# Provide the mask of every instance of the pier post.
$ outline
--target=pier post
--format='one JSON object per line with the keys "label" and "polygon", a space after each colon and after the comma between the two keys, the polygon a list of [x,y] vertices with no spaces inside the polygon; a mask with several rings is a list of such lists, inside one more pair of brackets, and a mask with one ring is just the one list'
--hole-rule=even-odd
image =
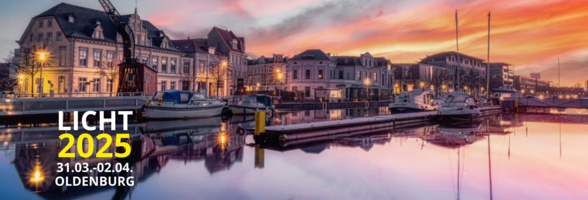
{"label": "pier post", "polygon": [[254,135],[257,136],[259,136],[261,132],[265,132],[265,111],[256,111],[255,114],[255,131]]}
{"label": "pier post", "polygon": [[264,149],[260,147],[260,144],[256,144],[255,147],[255,156],[254,154],[255,160],[254,167],[257,168],[263,169],[264,167]]}

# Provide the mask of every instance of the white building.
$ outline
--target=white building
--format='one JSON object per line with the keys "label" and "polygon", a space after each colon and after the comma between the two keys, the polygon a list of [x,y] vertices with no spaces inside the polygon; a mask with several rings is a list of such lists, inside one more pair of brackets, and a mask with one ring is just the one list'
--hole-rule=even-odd
{"label": "white building", "polygon": [[367,94],[366,90],[369,89],[370,93],[370,100],[379,100],[388,98],[393,84],[393,72],[390,61],[382,57],[375,58],[369,53],[362,54],[359,56],[332,56],[318,49],[309,49],[295,56],[287,61],[288,81],[288,88],[294,91],[302,91],[306,99],[314,99],[322,97],[321,91],[339,91],[340,98],[349,101],[365,99]]}
{"label": "white building", "polygon": [[[32,18],[18,42],[21,50],[21,64],[25,56],[22,52],[44,46],[49,56],[48,60],[43,66],[42,80],[39,72],[33,78],[26,76],[23,84],[23,93],[81,93],[101,93],[108,92],[111,84],[116,92],[117,84],[117,79],[112,80],[98,73],[106,66],[116,65],[122,61],[122,38],[118,33],[116,27],[105,12],[63,3],[61,3]],[[135,10],[134,14],[122,16],[124,21],[128,22],[133,30],[135,39],[135,58],[159,72],[158,74],[159,90],[176,89],[192,90],[193,88],[189,78],[193,72],[193,58],[187,56],[181,51],[176,49],[167,35],[148,21],[142,20]],[[30,90],[30,84],[34,84],[34,91]]]}

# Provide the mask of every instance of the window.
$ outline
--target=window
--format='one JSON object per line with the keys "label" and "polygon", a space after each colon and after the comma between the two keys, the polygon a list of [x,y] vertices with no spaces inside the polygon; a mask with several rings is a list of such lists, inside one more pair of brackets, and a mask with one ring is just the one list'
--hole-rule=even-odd
{"label": "window", "polygon": [[34,36],[35,35],[31,34],[29,36],[29,42],[33,42],[34,38]]}
{"label": "window", "polygon": [[52,33],[50,32],[51,33],[47,33],[47,39],[46,37],[47,41],[52,41]]}
{"label": "window", "polygon": [[82,48],[80,48],[79,53],[79,66],[82,67],[87,67],[87,61],[88,61],[87,59],[88,49]]}
{"label": "window", "polygon": [[141,60],[143,64],[147,65],[148,63],[148,57],[147,56],[143,56]]}
{"label": "window", "polygon": [[52,20],[48,20],[47,25],[47,27],[52,27]]}
{"label": "window", "polygon": [[92,81],[92,92],[96,92],[96,93],[100,92],[100,79],[96,78],[95,77]]}
{"label": "window", "polygon": [[361,72],[359,71],[357,71],[357,75],[358,79],[356,80],[361,80]]}
{"label": "window", "polygon": [[106,67],[114,67],[113,63],[114,59],[114,52],[109,52],[111,51],[107,52],[107,57],[106,55],[107,60],[105,61],[107,61],[106,65],[108,66]]}
{"label": "window", "polygon": [[158,57],[153,57],[152,60],[152,69],[153,69],[157,71],[158,69]]}
{"label": "window", "polygon": [[167,72],[167,58],[162,58],[161,71],[162,72],[168,73]]}
{"label": "window", "polygon": [[175,81],[171,81],[170,84],[170,90],[175,90],[176,88],[176,82]]}
{"label": "window", "polygon": [[209,47],[209,54],[213,54],[214,56],[215,52],[215,48],[211,47]]}
{"label": "window", "polygon": [[344,77],[344,72],[343,71],[339,71],[339,79],[343,79]]}
{"label": "window", "polygon": [[75,19],[73,15],[69,15],[68,20],[69,23],[74,23],[75,21]]}
{"label": "window", "polygon": [[44,21],[39,21],[39,25],[38,23],[39,27],[38,25],[39,28],[43,28],[44,24]]}
{"label": "window", "polygon": [[110,92],[114,92],[111,90],[113,90],[112,86],[113,88],[113,81],[112,79],[108,79],[107,82],[107,86],[106,84],[107,90]]}
{"label": "window", "polygon": [[165,91],[167,87],[166,86],[167,82],[165,81],[161,81],[161,91]]}
{"label": "window", "polygon": [[205,63],[202,61],[200,61],[199,64],[199,69],[198,73],[205,73]]}
{"label": "window", "polygon": [[310,79],[311,74],[310,76],[310,70],[306,70],[305,73],[305,79]]}
{"label": "window", "polygon": [[37,42],[41,42],[43,38],[43,34],[42,33],[38,33],[37,38]]}
{"label": "window", "polygon": [[170,69],[171,67],[171,73],[174,73],[175,75],[176,71],[176,65],[177,59],[171,59],[171,63],[169,64],[171,64]]}
{"label": "window", "polygon": [[311,91],[310,87],[305,87],[305,92],[304,90],[305,94],[305,97],[310,97],[310,89]]}
{"label": "window", "polygon": [[298,79],[298,70],[293,70],[293,74],[292,79],[296,79],[294,80]]}
{"label": "window", "polygon": [[65,63],[67,54],[66,56],[66,47],[64,46],[60,47],[59,48],[59,53],[58,57],[59,59],[59,66],[64,66],[66,65]]}
{"label": "window", "polygon": [[373,78],[374,82],[377,82],[377,73],[374,72],[373,74]]}
{"label": "window", "polygon": [[56,35],[56,41],[61,41],[62,39],[62,33],[61,32],[57,32]]}
{"label": "window", "polygon": [[183,71],[184,74],[190,74],[190,61],[188,60],[184,60]]}
{"label": "window", "polygon": [[318,70],[318,79],[323,79],[324,75],[323,74],[323,70]]}
{"label": "window", "polygon": [[84,93],[86,92],[87,82],[87,78],[84,78],[80,77],[78,82],[78,86],[79,92],[83,92]]}
{"label": "window", "polygon": [[93,58],[94,62],[93,63],[93,67],[97,68],[101,68],[102,67],[101,62],[102,56],[101,58],[102,54],[102,51],[100,50],[94,50]]}

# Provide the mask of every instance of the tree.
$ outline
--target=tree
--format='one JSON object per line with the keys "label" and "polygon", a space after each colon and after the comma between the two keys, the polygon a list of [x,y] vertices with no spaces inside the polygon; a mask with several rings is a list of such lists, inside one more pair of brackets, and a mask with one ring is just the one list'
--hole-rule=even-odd
{"label": "tree", "polygon": [[216,87],[217,91],[216,96],[219,96],[220,90],[220,86],[223,81],[225,81],[230,69],[229,68],[228,62],[222,59],[217,63],[212,63],[210,64],[209,77],[209,81],[212,83],[216,83]]}
{"label": "tree", "polygon": [[49,44],[45,43],[39,46],[35,45],[31,47],[23,47],[21,50],[21,58],[19,63],[12,63],[12,59],[14,56],[14,51],[6,58],[7,62],[11,63],[14,68],[15,72],[19,75],[26,76],[30,77],[31,83],[31,93],[34,93],[34,83],[35,79],[34,78],[40,71],[42,62],[38,55],[37,57],[37,52],[44,52],[48,45]]}
{"label": "tree", "polygon": [[112,61],[108,61],[106,62],[102,62],[101,65],[100,69],[96,72],[96,74],[107,79],[107,81],[110,81],[111,83],[109,88],[110,96],[112,96],[114,84],[115,80],[118,78],[119,74],[119,66],[117,65]]}

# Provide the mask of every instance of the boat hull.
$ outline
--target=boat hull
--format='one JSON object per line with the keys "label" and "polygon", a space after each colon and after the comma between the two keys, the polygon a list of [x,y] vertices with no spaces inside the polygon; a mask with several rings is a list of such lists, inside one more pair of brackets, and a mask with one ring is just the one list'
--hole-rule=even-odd
{"label": "boat hull", "polygon": [[438,118],[439,117],[442,119],[440,120],[451,121],[467,121],[476,122],[480,120],[481,116],[481,114],[477,113],[466,113],[464,114],[438,114]]}
{"label": "boat hull", "polygon": [[426,111],[428,110],[415,108],[409,107],[389,107],[391,114],[403,113],[407,113],[422,112]]}
{"label": "boat hull", "polygon": [[208,117],[217,116],[221,115],[223,107],[221,104],[217,106],[213,106],[202,108],[204,107],[196,107],[192,108],[178,107],[179,108],[171,107],[149,106],[145,107],[144,113],[144,117],[148,119],[173,119],[196,118],[203,118]]}
{"label": "boat hull", "polygon": [[233,115],[254,115],[256,111],[264,111],[268,114],[271,110],[270,109],[262,108],[244,107],[238,106],[231,106],[230,109]]}

